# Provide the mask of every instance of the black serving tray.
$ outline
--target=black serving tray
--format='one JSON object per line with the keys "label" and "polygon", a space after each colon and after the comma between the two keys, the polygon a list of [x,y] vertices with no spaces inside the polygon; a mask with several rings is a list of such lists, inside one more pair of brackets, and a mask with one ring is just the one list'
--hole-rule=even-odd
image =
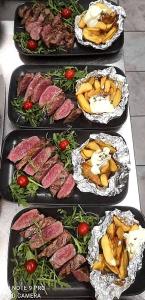
{"label": "black serving tray", "polygon": [[[120,51],[123,46],[124,42],[124,32],[122,32],[118,39],[114,41],[112,45],[107,49],[105,50],[95,49],[91,47],[87,47],[82,45],[78,43],[76,39],[75,38],[75,43],[73,49],[69,50],[71,51],[65,52],[61,51],[53,53],[46,53],[42,54],[32,53],[27,53],[21,49],[21,48],[17,42],[15,42],[15,45],[20,54],[27,56],[40,57],[56,57],[75,56],[89,56],[107,55],[114,54]],[[21,24],[21,19],[18,15],[18,9],[24,5],[24,4],[17,7],[19,8],[16,9],[14,21],[14,34],[16,34],[18,32],[25,32],[25,30],[23,26]],[[84,7],[84,10],[88,9],[89,3],[92,1],[90,0],[79,0],[80,4]],[[32,5],[31,1],[30,2],[26,2],[24,3],[29,6]],[[111,2],[115,5],[118,5],[113,2]]]}
{"label": "black serving tray", "polygon": [[[27,138],[31,136],[36,135],[40,137],[46,137],[46,133],[48,138],[52,136],[53,132],[62,132],[62,130],[36,130],[32,130],[19,130],[11,132],[5,139],[3,143],[2,150],[1,170],[0,175],[0,186],[1,192],[3,197],[10,201],[14,201],[11,195],[10,191],[9,186],[12,181],[13,175],[15,171],[15,165],[8,160],[7,157],[11,149],[23,139]],[[118,203],[122,201],[126,195],[128,190],[128,181],[123,191],[119,194],[112,197],[96,195],[92,193],[82,193],[76,186],[74,189],[70,197],[63,199],[59,200],[56,198],[51,196],[48,189],[39,188],[35,198],[28,198],[28,202],[33,204],[44,203],[50,205],[55,203],[59,205],[68,204],[75,205],[79,204],[84,205],[90,204],[101,205],[112,205]],[[80,130],[76,130],[77,140],[80,145],[85,142],[88,138],[91,133],[96,133],[97,131]],[[119,136],[119,134],[115,133],[108,133],[110,134]]]}
{"label": "black serving tray", "polygon": [[[9,90],[8,101],[8,115],[10,120],[16,127],[23,128],[32,128],[30,124],[31,123],[26,122],[20,114],[16,112],[12,104],[12,100],[17,97],[17,81],[20,75],[24,74],[27,72],[31,72],[35,73],[37,72],[46,73],[51,70],[53,70],[57,68],[61,68],[65,67],[60,65],[56,67],[56,66],[52,65],[52,66],[48,65],[22,65],[15,70],[12,75],[11,78]],[[47,118],[43,120],[37,128],[43,128],[58,129],[62,128],[63,129],[67,127],[77,128],[90,129],[96,129],[108,131],[109,130],[118,130],[120,126],[124,123],[127,117],[128,109],[128,105],[127,103],[125,110],[121,116],[117,118],[112,120],[107,124],[102,124],[94,122],[87,120],[83,114],[77,119],[74,122],[66,124],[63,123],[63,120],[57,121],[56,120],[53,124],[49,124],[49,119]],[[101,69],[101,70],[106,68],[109,66],[100,66],[98,65],[94,67],[94,66],[87,65],[87,69],[89,73],[90,72],[96,69]],[[70,97],[76,104],[76,100],[74,94],[70,92],[68,93],[67,91],[66,96]],[[125,77],[125,76],[124,72],[120,69],[116,67],[115,68],[117,72],[117,73]],[[79,66],[76,67],[80,69],[84,69],[83,65]]]}
{"label": "black serving tray", "polygon": [[[93,287],[88,283],[81,283],[76,281],[73,277],[68,277],[67,281],[71,286],[70,288],[64,289],[59,288],[55,289],[47,290],[48,294],[47,296],[42,293],[41,295],[41,299],[77,299],[75,298],[84,299],[90,299],[95,300]],[[142,227],[145,227],[145,220],[143,215],[137,209],[130,207],[100,207],[90,205],[81,207],[87,212],[97,213],[101,219],[105,215],[105,211],[109,210],[113,210],[117,208],[123,211],[129,210],[133,213],[135,217],[139,222]],[[121,296],[131,296],[142,293],[145,289],[145,254],[142,261],[142,268],[137,273],[135,281]],[[10,230],[9,246],[8,255],[8,283],[11,289],[13,285],[13,266],[14,266],[12,261],[13,255],[12,249],[23,241],[19,234],[13,230]],[[54,206],[42,207],[38,207],[39,211],[46,216],[51,216],[59,219],[59,215],[57,211],[57,206],[53,205]],[[31,210],[29,209],[22,210],[13,218],[12,224],[26,211]],[[71,214],[72,208],[71,206],[65,205],[62,207]]]}

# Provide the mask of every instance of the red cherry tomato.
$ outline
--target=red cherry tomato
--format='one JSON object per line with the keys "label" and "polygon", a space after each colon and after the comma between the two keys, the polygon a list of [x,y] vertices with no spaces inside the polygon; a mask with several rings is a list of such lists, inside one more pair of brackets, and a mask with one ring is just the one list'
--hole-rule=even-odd
{"label": "red cherry tomato", "polygon": [[35,40],[29,39],[31,40],[28,40],[27,44],[27,48],[32,51],[36,50],[38,46],[38,44]]}
{"label": "red cherry tomato", "polygon": [[62,9],[61,14],[63,18],[67,19],[71,17],[72,15],[72,9],[68,7],[64,7],[66,8]]}
{"label": "red cherry tomato", "polygon": [[29,101],[25,101],[27,102],[24,102],[23,107],[24,110],[28,110],[32,109],[33,105],[33,103]]}
{"label": "red cherry tomato", "polygon": [[68,140],[62,140],[61,142],[60,140],[59,146],[62,151],[66,150],[66,149],[69,145],[70,144]]}
{"label": "red cherry tomato", "polygon": [[76,71],[75,69],[68,69],[66,70],[64,75],[66,79],[71,80],[74,78]]}
{"label": "red cherry tomato", "polygon": [[84,222],[83,222],[79,224],[77,228],[77,231],[80,236],[84,236],[88,234],[90,230],[90,227],[88,223]]}
{"label": "red cherry tomato", "polygon": [[36,260],[32,259],[26,261],[24,266],[25,266],[26,271],[31,274],[32,273],[34,273],[37,267],[37,263]]}
{"label": "red cherry tomato", "polygon": [[21,175],[17,178],[17,184],[21,187],[26,187],[28,185],[29,181],[27,176]]}

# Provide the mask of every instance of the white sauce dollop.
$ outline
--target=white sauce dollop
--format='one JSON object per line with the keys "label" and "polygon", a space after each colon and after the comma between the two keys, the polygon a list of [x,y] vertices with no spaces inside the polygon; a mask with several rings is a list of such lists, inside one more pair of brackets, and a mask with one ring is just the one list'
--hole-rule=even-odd
{"label": "white sauce dollop", "polygon": [[95,27],[100,18],[102,12],[105,12],[107,9],[107,7],[102,9],[103,8],[101,8],[97,6],[95,5],[97,4],[92,4],[87,11],[84,17],[84,20],[87,25],[87,27]]}
{"label": "white sauce dollop", "polygon": [[93,113],[97,113],[112,112],[114,111],[114,107],[110,101],[108,96],[106,97],[98,96],[95,96],[91,97],[89,101],[90,103],[90,108]]}
{"label": "white sauce dollop", "polygon": [[91,166],[91,172],[96,175],[99,174],[100,174],[100,168],[107,163],[107,161],[111,159],[110,150],[108,147],[104,147],[102,151],[95,151],[92,156],[91,159],[92,168]]}
{"label": "white sauce dollop", "polygon": [[143,228],[140,226],[139,225],[139,229],[132,231],[128,232],[130,233],[125,233],[124,236],[126,240],[126,244],[128,252],[129,252],[130,258],[132,258],[134,254],[136,254],[137,253],[139,248],[141,244],[145,243],[145,228]]}

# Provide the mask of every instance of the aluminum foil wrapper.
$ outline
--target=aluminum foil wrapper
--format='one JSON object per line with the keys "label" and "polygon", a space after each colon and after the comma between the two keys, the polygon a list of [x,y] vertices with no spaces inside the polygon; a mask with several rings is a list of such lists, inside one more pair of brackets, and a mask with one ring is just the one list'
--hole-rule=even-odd
{"label": "aluminum foil wrapper", "polygon": [[126,14],[124,9],[120,6],[117,6],[110,3],[105,0],[99,0],[90,3],[89,7],[93,4],[99,3],[103,3],[107,5],[110,8],[117,13],[118,17],[118,21],[117,22],[118,26],[118,30],[111,39],[104,44],[102,44],[98,45],[94,43],[89,41],[85,41],[83,38],[83,32],[81,28],[79,28],[79,23],[81,18],[85,15],[86,11],[85,11],[80,15],[76,16],[75,21],[75,35],[79,43],[85,46],[90,46],[96,49],[104,50],[111,46],[114,41],[120,36],[124,29],[124,19],[126,18]]}
{"label": "aluminum foil wrapper", "polygon": [[[90,274],[90,281],[95,290],[95,295],[98,300],[111,300],[115,298],[119,299],[121,294],[130,287],[130,286],[134,281],[136,276],[136,272],[141,269],[142,265],[143,252],[145,248],[145,243],[139,245],[138,250],[129,262],[128,269],[128,277],[126,277],[122,286],[116,284],[113,282],[118,280],[117,275],[113,274],[101,274],[101,271],[93,270]],[[110,225],[113,219],[114,214],[115,215],[123,219],[127,225],[133,225],[134,223],[138,223],[131,211],[122,212],[116,208],[114,211],[107,211],[104,217],[100,220],[99,225],[94,227],[91,234],[91,238],[88,247],[88,256],[87,258],[90,266],[98,259],[99,253],[99,242],[102,237],[106,232],[108,225]]]}
{"label": "aluminum foil wrapper", "polygon": [[76,88],[76,92],[81,84],[87,81],[89,78],[94,77],[97,79],[100,77],[105,76],[109,76],[109,78],[115,81],[120,88],[122,92],[122,98],[120,104],[115,108],[113,112],[109,113],[110,112],[97,114],[91,114],[87,113],[79,106],[83,113],[85,117],[89,120],[93,122],[97,122],[99,123],[106,124],[113,119],[120,117],[123,113],[125,109],[125,107],[128,101],[129,95],[128,85],[127,82],[126,77],[123,76],[117,73],[116,69],[113,67],[109,67],[102,70],[95,70],[91,72],[85,77],[77,81]]}
{"label": "aluminum foil wrapper", "polygon": [[[83,192],[89,192],[97,195],[104,196],[114,196],[122,192],[128,180],[129,171],[130,169],[130,165],[129,150],[125,142],[122,137],[118,136],[112,136],[108,134],[102,133],[98,133],[100,134],[91,134],[88,140],[84,143],[78,148],[72,151],[72,161],[74,174],[73,176],[79,190]],[[120,164],[120,168],[109,180],[109,186],[106,188],[102,187],[98,187],[93,183],[91,182],[82,175],[82,170],[81,165],[84,161],[84,160],[81,155],[81,151],[84,147],[91,140],[98,140],[96,139],[112,144],[112,146],[116,147],[117,150],[115,154],[113,154],[114,159]]]}

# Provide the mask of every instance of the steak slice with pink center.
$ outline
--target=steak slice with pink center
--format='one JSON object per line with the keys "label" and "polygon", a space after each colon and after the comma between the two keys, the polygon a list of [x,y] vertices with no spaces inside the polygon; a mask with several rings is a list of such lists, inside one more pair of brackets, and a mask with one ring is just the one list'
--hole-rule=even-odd
{"label": "steak slice with pink center", "polygon": [[50,217],[45,218],[42,214],[41,216],[43,216],[39,221],[38,223],[37,221],[37,225],[35,224],[31,226],[24,231],[20,233],[21,236],[25,238],[29,238],[30,237],[38,232],[38,230],[42,230],[45,227],[54,223],[55,222],[57,221],[54,218]]}
{"label": "steak slice with pink center", "polygon": [[61,173],[64,169],[64,168],[62,163],[56,163],[48,172],[44,178],[42,180],[42,184],[44,188],[48,188],[49,187],[54,183],[57,178],[59,178],[59,177]]}
{"label": "steak slice with pink center", "polygon": [[25,94],[24,99],[24,101],[31,100],[31,96],[33,95],[34,89],[36,86],[40,81],[43,77],[41,74],[42,73],[36,73],[33,79],[28,86],[28,87]]}
{"label": "steak slice with pink center", "polygon": [[43,27],[41,22],[37,21],[35,22],[34,22],[30,32],[30,36],[33,40],[38,41],[40,39],[40,35]]}
{"label": "steak slice with pink center", "polygon": [[63,92],[61,94],[52,98],[49,102],[46,107],[48,116],[51,116],[63,103],[65,99],[65,96]]}
{"label": "steak slice with pink center", "polygon": [[38,220],[38,219],[40,216],[39,211],[37,209],[34,209],[30,210],[24,213],[16,220],[12,226],[12,229],[18,231],[22,229],[24,229],[28,227],[32,224],[34,223],[34,221]]}
{"label": "steak slice with pink center", "polygon": [[45,79],[41,79],[39,83],[38,83],[34,89],[33,94],[31,98],[31,101],[34,103],[38,102],[41,96],[46,89],[46,88],[52,84],[51,78],[43,78]]}
{"label": "steak slice with pink center", "polygon": [[63,231],[63,226],[61,222],[59,220],[51,225],[49,225],[45,227],[41,230],[41,235],[40,233],[33,235],[29,242],[30,247],[31,249],[35,249],[39,248],[48,242],[49,242],[54,239],[58,237]]}
{"label": "steak slice with pink center", "polygon": [[69,275],[75,270],[77,269],[86,262],[86,260],[84,256],[80,254],[78,254],[67,263],[62,267],[59,273],[59,276],[64,277],[68,276]]}
{"label": "steak slice with pink center", "polygon": [[58,193],[57,196],[58,199],[61,199],[69,196],[73,189],[75,185],[75,182],[73,177],[71,173],[67,178],[65,182]]}
{"label": "steak slice with pink center", "polygon": [[69,115],[65,118],[64,123],[65,125],[65,123],[69,123],[73,122],[82,114],[82,110],[79,108],[74,108]]}
{"label": "steak slice with pink center", "polygon": [[90,276],[89,271],[87,267],[83,267],[81,268],[76,270],[72,272],[73,276],[80,282],[90,282]]}
{"label": "steak slice with pink center", "polygon": [[64,246],[69,242],[71,238],[71,234],[67,231],[65,230],[62,234],[49,245],[41,252],[40,253],[38,256],[39,258],[44,257],[48,257],[52,256],[55,252]]}
{"label": "steak slice with pink center", "polygon": [[52,166],[58,162],[59,155],[58,157],[57,153],[56,155],[52,157],[44,164],[42,169],[37,172],[34,176],[35,179],[39,182],[41,182],[44,177]]}
{"label": "steak slice with pink center", "polygon": [[63,90],[58,87],[54,85],[52,85],[47,88],[46,89],[42,94],[39,101],[39,105],[42,107],[47,105],[49,102],[49,101],[53,100],[53,98],[59,95],[62,91]]}
{"label": "steak slice with pink center", "polygon": [[10,152],[7,158],[11,161],[15,163],[20,160],[23,159],[24,155],[25,157],[29,151],[37,145],[40,141],[39,137],[35,136],[32,136],[32,137],[25,139],[13,148]]}
{"label": "steak slice with pink center", "polygon": [[73,258],[76,254],[76,250],[73,244],[67,244],[67,245],[56,251],[53,255],[49,261],[54,268],[57,269],[64,265],[66,262]]}
{"label": "steak slice with pink center", "polygon": [[57,194],[61,187],[64,183],[69,174],[65,169],[61,172],[61,173],[59,177],[50,187],[50,191],[54,197],[56,194]]}
{"label": "steak slice with pink center", "polygon": [[74,105],[70,99],[66,99],[62,105],[62,106],[59,107],[55,113],[53,117],[54,120],[60,120],[68,116],[74,107]]}
{"label": "steak slice with pink center", "polygon": [[19,77],[18,81],[17,92],[17,96],[23,95],[23,94],[26,90],[28,86],[34,77],[34,74],[32,73],[25,73],[24,75]]}
{"label": "steak slice with pink center", "polygon": [[33,176],[38,170],[42,168],[44,164],[52,154],[55,150],[56,149],[55,146],[49,146],[43,149],[28,163],[24,169],[24,172],[28,174],[29,175]]}

